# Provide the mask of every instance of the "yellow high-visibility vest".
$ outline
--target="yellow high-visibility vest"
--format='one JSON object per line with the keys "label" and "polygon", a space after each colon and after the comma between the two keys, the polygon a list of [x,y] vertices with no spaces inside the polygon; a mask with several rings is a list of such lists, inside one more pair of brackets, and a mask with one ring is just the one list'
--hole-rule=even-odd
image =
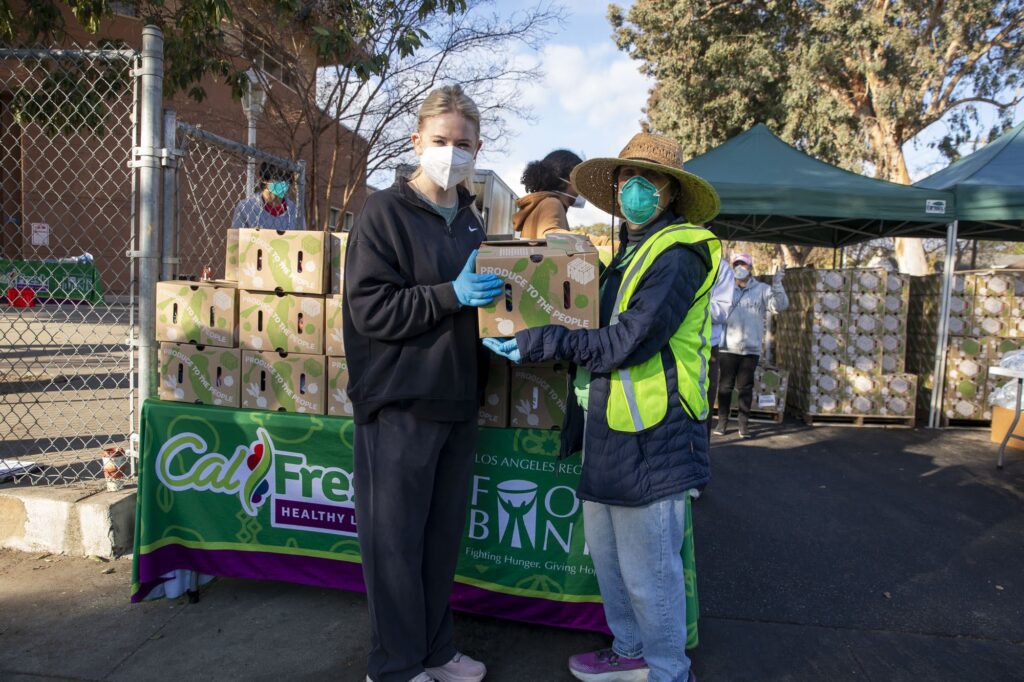
{"label": "yellow high-visibility vest", "polygon": [[610,324],[616,324],[620,315],[628,310],[631,298],[643,276],[661,253],[674,246],[690,247],[704,243],[710,251],[710,269],[702,285],[697,291],[685,318],[669,340],[669,347],[676,367],[678,397],[669,396],[667,378],[663,352],[658,352],[644,362],[612,372],[609,398],[607,405],[607,423],[611,429],[623,432],[640,432],[659,424],[666,416],[670,399],[678,399],[691,418],[700,421],[708,419],[709,405],[707,396],[711,330],[710,293],[717,279],[722,249],[720,241],[709,230],[686,224],[667,226],[646,240],[639,248],[623,275]]}

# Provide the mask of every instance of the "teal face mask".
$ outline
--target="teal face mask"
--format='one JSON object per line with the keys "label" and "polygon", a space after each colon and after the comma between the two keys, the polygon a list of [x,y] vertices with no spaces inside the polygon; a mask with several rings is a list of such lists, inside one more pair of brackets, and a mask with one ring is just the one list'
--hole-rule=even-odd
{"label": "teal face mask", "polygon": [[284,181],[275,181],[270,183],[268,188],[270,192],[279,198],[285,198],[287,195],[290,187],[288,182]]}
{"label": "teal face mask", "polygon": [[622,185],[619,192],[619,200],[622,213],[628,222],[635,225],[644,225],[658,212],[660,193],[657,187],[647,179],[640,176],[633,176]]}

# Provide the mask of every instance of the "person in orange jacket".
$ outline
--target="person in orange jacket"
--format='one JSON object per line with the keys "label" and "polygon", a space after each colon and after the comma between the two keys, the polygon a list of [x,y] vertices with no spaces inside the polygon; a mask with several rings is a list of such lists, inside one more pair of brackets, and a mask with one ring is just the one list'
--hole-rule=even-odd
{"label": "person in orange jacket", "polygon": [[565,214],[570,207],[582,208],[586,202],[568,179],[572,171],[583,159],[569,150],[559,149],[548,154],[544,159],[529,163],[520,179],[529,194],[516,201],[518,210],[513,216],[513,227],[522,239],[543,239],[548,232],[567,232],[570,228]]}

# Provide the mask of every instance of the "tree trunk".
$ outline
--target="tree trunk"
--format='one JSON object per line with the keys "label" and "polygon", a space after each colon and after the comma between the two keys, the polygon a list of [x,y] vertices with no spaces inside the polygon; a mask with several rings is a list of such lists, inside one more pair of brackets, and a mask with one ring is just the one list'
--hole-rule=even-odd
{"label": "tree trunk", "polygon": [[780,244],[786,268],[795,268],[804,267],[808,258],[812,252],[813,248],[809,247],[797,246],[785,244]]}
{"label": "tree trunk", "polygon": [[[925,253],[923,240],[919,238],[895,238],[894,250],[898,268],[901,273],[918,276],[927,275],[929,271],[928,263]],[[888,181],[906,185],[910,185],[910,178],[901,144],[879,130],[877,136],[873,136],[875,142],[880,144],[884,150],[885,160],[885,165],[888,171]]]}

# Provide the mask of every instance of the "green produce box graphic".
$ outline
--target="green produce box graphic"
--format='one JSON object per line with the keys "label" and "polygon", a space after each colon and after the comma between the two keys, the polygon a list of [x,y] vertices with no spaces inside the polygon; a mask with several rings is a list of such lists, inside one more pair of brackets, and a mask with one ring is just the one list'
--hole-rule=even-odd
{"label": "green produce box graphic", "polygon": [[329,292],[332,294],[343,294],[345,259],[349,233],[339,232],[330,232],[328,235],[328,251],[330,260],[330,264],[328,277],[329,281]]}
{"label": "green produce box graphic", "polygon": [[567,366],[562,363],[546,365],[521,365],[512,367],[510,387],[510,425],[514,428],[545,429],[560,429],[564,421],[569,393]]}
{"label": "green produce box graphic", "polygon": [[181,281],[167,281],[156,284],[156,340],[177,343],[189,343],[229,348],[238,346],[238,294],[234,283],[222,281],[189,282]]}
{"label": "green produce box graphic", "polygon": [[239,340],[241,349],[259,351],[276,351],[317,355],[324,353],[324,298],[316,296],[256,292],[244,290],[239,293]]}
{"label": "green produce box graphic", "polygon": [[272,352],[261,352],[242,350],[242,375],[241,408],[293,412],[321,415],[325,413],[325,356]]}
{"label": "green produce box graphic", "polygon": [[342,314],[343,298],[341,294],[336,295],[330,295],[325,298],[325,354],[329,356],[342,357],[346,356],[343,333],[343,321]]}
{"label": "green produce box graphic", "polygon": [[349,378],[347,359],[343,357],[327,357],[328,392],[327,397],[327,414],[333,416],[352,417],[354,413],[353,406],[348,394],[347,389]]}
{"label": "green produce box graphic", "polygon": [[239,288],[254,291],[309,294],[321,295],[325,293],[326,269],[326,234],[319,231],[291,230],[287,231],[252,228],[239,229],[239,255],[238,276]]}
{"label": "green produce box graphic", "polygon": [[546,241],[513,241],[484,243],[480,248],[476,262],[476,271],[481,274],[494,274],[505,280],[505,292],[493,304],[479,309],[480,337],[508,337],[524,329],[556,323],[571,329],[594,329],[598,326],[599,272],[597,251],[587,237],[576,235],[551,235]]}
{"label": "green produce box graphic", "polygon": [[199,346],[188,344],[161,343],[159,347],[158,367],[160,383],[158,391],[159,398],[163,400],[230,407],[240,407],[240,350]]}
{"label": "green produce box graphic", "polygon": [[508,362],[497,356],[490,354],[487,381],[482,404],[478,412],[478,425],[495,428],[508,428],[509,422],[510,371]]}

